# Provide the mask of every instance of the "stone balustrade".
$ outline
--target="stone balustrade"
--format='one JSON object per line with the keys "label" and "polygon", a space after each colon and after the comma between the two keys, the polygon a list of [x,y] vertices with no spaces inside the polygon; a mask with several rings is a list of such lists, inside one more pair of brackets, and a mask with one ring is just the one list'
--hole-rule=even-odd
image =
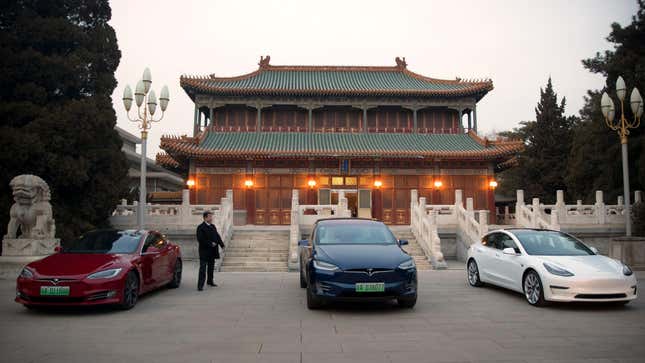
{"label": "stone balustrade", "polygon": [[435,268],[445,268],[445,263],[441,249],[441,242],[438,233],[438,226],[454,228],[461,241],[468,246],[479,240],[484,233],[488,232],[488,210],[474,211],[472,198],[466,198],[466,207],[463,206],[463,190],[455,190],[455,205],[427,205],[424,197],[418,198],[418,190],[411,190],[411,229],[417,240]]}
{"label": "stone balustrade", "polygon": [[351,212],[348,208],[348,202],[343,191],[339,192],[338,204],[320,205],[299,205],[299,191],[294,189],[292,193],[291,220],[290,231],[289,256],[288,265],[290,270],[295,270],[299,268],[298,263],[299,254],[298,253],[298,241],[300,240],[303,230],[310,230],[317,220],[334,217],[351,217]]}
{"label": "stone balustrade", "polygon": [[[585,205],[579,200],[574,204],[565,204],[564,197],[564,192],[560,190],[556,192],[556,204],[541,204],[538,198],[533,198],[530,205],[525,204],[523,190],[518,190],[515,213],[512,219],[515,225],[520,227],[541,228],[559,230],[564,226],[577,228],[588,227],[622,228],[625,223],[625,209],[622,197],[618,197],[617,204],[611,205],[604,203],[602,191],[596,191],[594,204]],[[634,203],[642,203],[642,191],[635,191]]]}
{"label": "stone balustrade", "polygon": [[[145,224],[147,228],[157,230],[161,232],[172,232],[193,229],[203,221],[202,214],[206,211],[211,211],[213,214],[213,221],[223,239],[227,239],[232,233],[233,219],[233,194],[232,190],[227,190],[225,197],[221,198],[221,204],[215,205],[191,205],[189,201],[189,191],[185,189],[182,193],[182,203],[178,205],[154,204],[148,204],[145,209],[146,213]],[[121,204],[117,205],[110,218],[111,225],[116,228],[121,229],[134,229],[138,228],[137,217],[138,209],[138,205],[136,201],[129,205],[126,200],[122,200]]]}

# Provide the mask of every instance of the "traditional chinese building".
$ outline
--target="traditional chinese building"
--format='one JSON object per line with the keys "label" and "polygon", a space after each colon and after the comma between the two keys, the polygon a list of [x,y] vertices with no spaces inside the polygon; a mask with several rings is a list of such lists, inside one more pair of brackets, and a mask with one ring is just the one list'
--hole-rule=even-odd
{"label": "traditional chinese building", "polygon": [[248,224],[290,224],[291,190],[300,189],[300,204],[335,204],[339,191],[343,191],[355,216],[378,218],[389,224],[410,224],[410,190],[415,189],[432,204],[453,204],[455,189],[462,189],[465,197],[473,197],[475,209],[494,209],[494,194],[491,185],[495,172],[521,149],[521,142],[491,142],[478,136],[477,103],[494,87],[491,80],[446,80],[430,78],[410,71],[404,58],[396,58],[396,66],[289,66],[271,65],[269,56],[261,58],[258,69],[248,74],[233,77],[199,76],[181,76],[180,84],[195,104],[192,137],[162,137],[161,148],[167,153],[158,156],[158,161],[171,167],[185,170],[192,181],[191,202],[197,204],[218,203],[226,189],[233,189],[235,210]]}

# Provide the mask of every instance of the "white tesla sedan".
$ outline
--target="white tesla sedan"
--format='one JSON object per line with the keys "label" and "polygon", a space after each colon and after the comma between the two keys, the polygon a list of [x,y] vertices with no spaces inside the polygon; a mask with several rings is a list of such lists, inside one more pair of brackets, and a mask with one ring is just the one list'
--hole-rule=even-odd
{"label": "white tesla sedan", "polygon": [[574,301],[599,302],[615,302],[625,304],[637,297],[637,281],[631,269],[619,261],[598,254],[595,248],[587,246],[575,237],[560,231],[531,229],[504,229],[490,232],[483,237],[481,241],[472,245],[468,250],[467,265],[467,274],[469,285],[476,287],[488,283],[523,293],[529,304],[536,306],[545,305],[547,301],[569,302]]}

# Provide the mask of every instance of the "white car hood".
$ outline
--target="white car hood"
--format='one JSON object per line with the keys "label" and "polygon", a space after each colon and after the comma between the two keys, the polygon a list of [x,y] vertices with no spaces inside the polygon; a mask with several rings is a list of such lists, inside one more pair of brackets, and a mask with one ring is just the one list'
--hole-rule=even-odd
{"label": "white car hood", "polygon": [[550,262],[555,265],[566,269],[578,276],[586,276],[590,277],[595,276],[606,276],[610,275],[614,276],[618,275],[623,276],[622,268],[623,268],[621,263],[613,259],[600,255],[588,255],[584,256],[537,256],[544,262]]}

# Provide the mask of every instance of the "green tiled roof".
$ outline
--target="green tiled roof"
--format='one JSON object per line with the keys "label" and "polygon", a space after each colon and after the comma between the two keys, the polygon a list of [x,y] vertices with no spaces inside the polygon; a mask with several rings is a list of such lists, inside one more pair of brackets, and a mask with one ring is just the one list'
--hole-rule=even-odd
{"label": "green tiled roof", "polygon": [[317,133],[295,132],[207,132],[199,142],[191,138],[162,138],[161,147],[171,155],[204,156],[219,158],[226,157],[308,157],[312,156],[325,157],[403,157],[407,158],[422,157],[465,158],[488,159],[513,154],[521,148],[520,143],[506,143],[488,144],[476,136],[469,134],[427,134],[405,133]]}
{"label": "green tiled roof", "polygon": [[275,66],[263,63],[257,71],[241,76],[225,78],[212,76],[202,77],[181,76],[181,85],[189,94],[202,92],[209,93],[234,94],[307,94],[350,95],[407,95],[432,96],[453,96],[476,95],[481,97],[492,88],[492,82],[488,80],[479,81],[443,80],[426,77],[410,71],[402,63],[393,67],[329,66]]}
{"label": "green tiled roof", "polygon": [[249,151],[299,153],[319,152],[329,154],[339,153],[343,154],[355,152],[379,154],[397,152],[417,152],[421,153],[429,151],[471,151],[484,150],[483,146],[478,143],[466,134],[406,134],[384,133],[323,133],[263,132],[233,133],[227,132],[217,133],[209,132],[200,144],[202,148],[227,152]]}

